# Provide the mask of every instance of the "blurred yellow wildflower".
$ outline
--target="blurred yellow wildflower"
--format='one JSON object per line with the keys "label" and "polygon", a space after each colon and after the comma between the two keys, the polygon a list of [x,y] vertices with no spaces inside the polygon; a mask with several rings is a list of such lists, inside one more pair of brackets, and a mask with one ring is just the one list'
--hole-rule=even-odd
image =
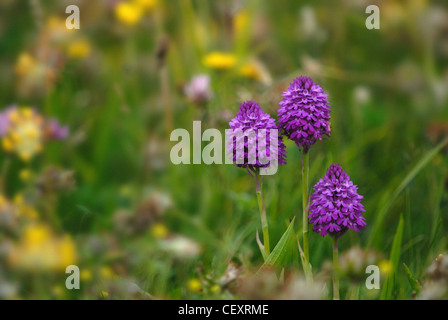
{"label": "blurred yellow wildflower", "polygon": [[199,292],[202,288],[202,285],[200,280],[195,278],[188,281],[187,286],[188,290],[195,292]]}
{"label": "blurred yellow wildflower", "polygon": [[135,2],[129,1],[124,1],[126,2],[121,2],[116,5],[115,10],[115,14],[118,20],[123,23],[127,25],[134,25],[138,23],[141,19],[143,14],[143,8],[142,6]]}
{"label": "blurred yellow wildflower", "polygon": [[23,108],[19,109],[14,109],[8,114],[11,126],[6,135],[2,139],[2,146],[5,151],[15,153],[24,161],[28,161],[36,154],[42,150],[42,141],[43,137],[42,126],[43,119],[30,108]]}
{"label": "blurred yellow wildflower", "polygon": [[100,297],[104,299],[108,298],[109,294],[109,293],[105,291],[101,291],[100,296]]}
{"label": "blurred yellow wildflower", "polygon": [[75,244],[72,239],[69,235],[64,235],[61,240],[59,240],[58,248],[59,254],[59,267],[64,269],[68,266],[73,264],[76,260],[76,248]]}
{"label": "blurred yellow wildflower", "polygon": [[237,63],[237,59],[235,55],[234,54],[219,52],[213,52],[206,55],[203,59],[203,64],[207,67],[219,70],[224,70],[233,68],[236,64]]}
{"label": "blurred yellow wildflower", "polygon": [[88,269],[83,268],[80,272],[80,277],[81,281],[83,281],[87,282],[91,281],[93,277],[92,272]]}
{"label": "blurred yellow wildflower", "polygon": [[20,75],[24,75],[36,66],[36,62],[35,59],[28,53],[24,52],[19,55],[19,56],[16,63],[15,68],[16,73]]}
{"label": "blurred yellow wildflower", "polygon": [[257,79],[259,78],[259,74],[257,69],[254,64],[251,63],[243,65],[238,72],[243,76],[250,78]]}
{"label": "blurred yellow wildflower", "polygon": [[32,176],[32,172],[28,169],[24,169],[20,170],[19,174],[19,178],[23,181],[25,182],[29,181]]}
{"label": "blurred yellow wildflower", "polygon": [[151,232],[154,237],[159,238],[166,238],[169,233],[169,231],[165,225],[161,223],[155,223],[151,228]]}
{"label": "blurred yellow wildflower", "polygon": [[387,275],[391,273],[393,268],[392,264],[390,260],[383,260],[379,262],[379,268],[381,273],[385,275]]}
{"label": "blurred yellow wildflower", "polygon": [[76,40],[75,40],[69,44],[67,49],[67,53],[70,58],[81,59],[86,57],[90,54],[91,50],[91,47],[89,42],[85,39],[78,39]]}
{"label": "blurred yellow wildflower", "polygon": [[19,243],[14,246],[8,256],[8,261],[15,267],[31,270],[41,271],[46,270],[64,270],[68,266],[76,263],[76,248],[72,239],[67,235],[61,238],[54,235],[51,229],[47,226],[43,224],[33,224],[26,227]]}
{"label": "blurred yellow wildflower", "polygon": [[117,277],[115,273],[114,272],[111,267],[107,266],[102,266],[99,271],[100,271],[100,276],[101,278],[106,280],[109,279],[116,279]]}
{"label": "blurred yellow wildflower", "polygon": [[46,20],[46,25],[44,26],[48,29],[58,29],[63,30],[61,29],[66,29],[65,21],[63,19],[56,16],[51,16]]}
{"label": "blurred yellow wildflower", "polygon": [[213,293],[220,293],[221,289],[222,288],[218,285],[216,284],[210,287],[210,292]]}
{"label": "blurred yellow wildflower", "polygon": [[250,14],[248,10],[242,10],[235,14],[233,21],[233,25],[235,34],[239,34],[243,32],[246,28],[249,22],[250,18]]}
{"label": "blurred yellow wildflower", "polygon": [[13,200],[13,204],[14,204],[19,214],[31,220],[36,220],[38,217],[38,213],[34,207],[33,207],[25,201],[23,196],[20,192],[14,196]]}
{"label": "blurred yellow wildflower", "polygon": [[66,26],[66,20],[56,16],[51,16],[47,19],[44,31],[50,41],[54,43],[65,43],[70,41],[72,35],[74,35],[77,29],[68,29]]}
{"label": "blurred yellow wildflower", "polygon": [[256,80],[261,82],[267,85],[271,84],[272,80],[271,77],[266,69],[259,61],[255,60],[251,60],[251,61],[243,65],[239,68],[239,73],[241,76]]}
{"label": "blurred yellow wildflower", "polygon": [[59,299],[64,299],[66,296],[67,291],[66,288],[60,285],[54,285],[51,290],[54,296]]}

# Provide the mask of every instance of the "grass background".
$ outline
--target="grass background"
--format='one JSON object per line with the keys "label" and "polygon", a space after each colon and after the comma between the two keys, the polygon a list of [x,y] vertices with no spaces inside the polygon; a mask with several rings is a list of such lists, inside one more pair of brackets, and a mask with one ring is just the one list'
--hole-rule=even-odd
{"label": "grass background", "polygon": [[[154,295],[172,298],[208,298],[206,294],[187,291],[187,280],[197,276],[198,262],[206,272],[221,274],[231,260],[248,267],[262,264],[254,233],[260,226],[254,182],[245,171],[230,165],[173,165],[169,160],[169,150],[175,143],[168,140],[173,128],[192,130],[192,121],[204,119],[202,129],[217,127],[222,133],[229,125],[219,116],[226,109],[234,116],[242,100],[253,99],[274,117],[283,92],[295,76],[309,75],[328,93],[332,111],[332,137],[313,146],[310,153],[310,187],[322,177],[331,163],[337,162],[346,170],[364,197],[366,230],[360,233],[348,232],[340,241],[341,252],[355,245],[378,250],[389,257],[401,214],[403,218],[403,232],[393,290],[387,298],[411,298],[412,290],[401,267],[404,262],[417,279],[421,279],[428,264],[447,248],[447,146],[439,144],[448,131],[433,129],[447,126],[448,44],[446,19],[438,25],[430,14],[448,14],[445,1],[371,1],[380,7],[381,30],[368,30],[365,25],[367,3],[351,1],[210,1],[176,0],[161,1],[134,26],[125,26],[114,17],[113,4],[108,7],[106,1],[70,1],[81,8],[81,34],[89,40],[92,53],[85,59],[66,59],[51,87],[37,93],[21,94],[13,69],[19,55],[34,48],[42,31],[38,26],[51,16],[66,18],[64,1],[38,1],[41,11],[37,18],[33,1],[4,1],[0,11],[0,98],[2,109],[13,103],[35,106],[43,113],[57,118],[71,127],[71,137],[78,134],[84,138],[77,144],[70,140],[49,145],[29,166],[37,172],[51,163],[74,170],[77,182],[75,190],[60,196],[56,210],[64,231],[73,235],[78,242],[80,268],[99,264],[123,265],[123,256],[132,257],[137,262],[125,263],[124,275],[136,278],[143,289]],[[204,251],[192,260],[180,262],[159,250],[150,234],[121,237],[115,233],[113,216],[119,208],[132,210],[149,189],[168,192],[174,204],[162,218],[170,232],[187,236],[202,245]],[[279,168],[278,174],[264,178],[264,192],[272,244],[279,240],[290,220],[297,215],[295,231],[301,230],[301,155],[293,143],[287,140],[288,164]],[[235,70],[219,71],[205,67],[201,59],[211,51],[233,52],[241,62],[257,56],[273,78],[270,84],[242,77]],[[179,87],[197,73],[209,73],[214,96],[205,107],[198,108],[185,98]],[[121,253],[116,257],[108,253],[94,257],[84,251],[82,241],[92,235],[115,237]],[[332,241],[313,233],[309,236],[312,268],[317,272],[331,256]],[[5,180],[5,193],[11,195],[25,188],[16,175],[25,165],[14,158]],[[161,142],[155,149],[164,162],[163,168],[152,168],[153,156],[145,153],[151,140]],[[247,13],[247,23],[238,34],[234,27],[235,15],[242,10]],[[23,292],[24,297],[54,298],[46,285],[39,291]],[[168,44],[163,67],[156,54],[164,38]],[[85,290],[80,293],[70,293],[69,298],[90,298],[96,295]],[[15,276],[20,288],[26,286],[27,276]],[[310,12],[315,19],[307,26]],[[289,267],[300,268],[296,260]]]}

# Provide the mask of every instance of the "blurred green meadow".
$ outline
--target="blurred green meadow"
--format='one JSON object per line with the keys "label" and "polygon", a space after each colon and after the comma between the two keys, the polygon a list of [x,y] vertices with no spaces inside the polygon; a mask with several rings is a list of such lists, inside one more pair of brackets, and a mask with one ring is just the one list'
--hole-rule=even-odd
{"label": "blurred green meadow", "polygon": [[[0,1],[0,113],[14,120],[3,135],[0,115],[1,148],[0,155],[0,299],[331,299],[332,239],[310,232],[310,258],[317,289],[302,281],[302,269],[296,245],[290,245],[276,270],[265,270],[262,278],[252,276],[264,262],[254,235],[261,230],[254,180],[245,170],[232,165],[175,165],[170,161],[171,131],[183,127],[192,135],[193,121],[202,120],[202,130],[215,127],[223,133],[243,101],[254,100],[275,119],[283,93],[293,79],[301,75],[309,76],[326,91],[331,107],[331,137],[314,145],[310,152],[310,190],[333,162],[341,164],[363,196],[367,228],[359,233],[350,231],[339,240],[340,259],[341,299],[448,299],[448,274],[447,251],[448,237],[448,9],[446,1],[406,0],[275,1],[125,0]],[[294,229],[300,240],[302,217],[301,154],[293,142],[285,139],[288,162],[273,176],[264,176],[263,187],[272,248],[281,238],[294,216]],[[371,264],[380,266],[382,288],[367,290],[365,268]],[[381,29],[367,30],[365,8],[372,3],[379,6]],[[81,289],[69,291],[65,286],[67,265],[79,266]],[[80,8],[80,29],[67,30],[65,7],[75,4]],[[192,78],[204,74],[205,89],[199,93],[192,88]],[[68,134],[54,139],[57,130],[67,126]],[[50,119],[58,121],[52,128]]]}

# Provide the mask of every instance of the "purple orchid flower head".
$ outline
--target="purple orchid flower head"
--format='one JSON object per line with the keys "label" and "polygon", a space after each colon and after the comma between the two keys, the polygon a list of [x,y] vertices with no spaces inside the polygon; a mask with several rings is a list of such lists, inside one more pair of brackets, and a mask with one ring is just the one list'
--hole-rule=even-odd
{"label": "purple orchid flower head", "polygon": [[[231,129],[227,131],[228,138],[228,154],[232,156],[233,162],[239,167],[243,167],[251,169],[264,168],[274,163],[280,165],[286,164],[286,148],[283,142],[283,138],[278,127],[269,114],[265,113],[255,101],[246,101],[241,104],[236,117],[231,120],[229,124]],[[277,139],[276,148],[271,148],[271,140]],[[277,133],[277,137],[271,137],[274,129]],[[269,161],[262,161],[263,157],[269,159]]]}
{"label": "purple orchid flower head", "polygon": [[339,164],[332,164],[323,178],[314,187],[314,192],[311,197],[311,202],[309,212],[309,223],[313,223],[313,230],[323,236],[327,234],[337,238],[341,236],[350,229],[354,229],[357,232],[363,230],[366,225],[365,219],[363,216],[364,208],[361,202],[362,196],[358,194],[356,185],[354,185],[350,178]]}
{"label": "purple orchid flower head", "polygon": [[298,147],[306,154],[310,147],[318,140],[322,140],[324,136],[330,136],[331,132],[330,123],[330,106],[327,97],[322,88],[307,77],[302,76],[293,80],[289,87],[283,94],[283,100],[279,103],[278,116],[279,125],[287,137],[295,142]]}

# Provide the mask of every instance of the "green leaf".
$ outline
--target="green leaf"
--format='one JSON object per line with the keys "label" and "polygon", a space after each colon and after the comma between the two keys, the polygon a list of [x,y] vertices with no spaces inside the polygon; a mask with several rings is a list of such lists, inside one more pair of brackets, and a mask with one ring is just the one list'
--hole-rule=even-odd
{"label": "green leaf", "polygon": [[401,247],[403,235],[404,225],[403,215],[400,215],[400,219],[394,238],[391,250],[390,261],[392,266],[392,270],[388,275],[386,279],[385,284],[381,293],[380,299],[383,300],[390,299],[393,293],[394,281],[395,275],[398,268],[401,252]]}
{"label": "green leaf", "polygon": [[302,265],[307,281],[312,281],[312,267],[310,263],[306,261],[306,259],[303,251],[300,244],[299,236],[297,236],[297,242],[299,253],[300,258],[301,258]]}
{"label": "green leaf", "polygon": [[404,262],[403,264],[406,275],[410,284],[412,288],[415,293],[419,293],[421,289],[421,285],[419,281],[415,279],[412,273],[408,267]]}
{"label": "green leaf", "polygon": [[287,229],[284,233],[279,241],[273,250],[267,258],[262,266],[258,271],[257,274],[261,271],[266,268],[273,267],[280,269],[284,266],[288,259],[288,254],[296,250],[289,250],[295,246],[295,241],[294,224],[295,218],[293,218],[290,223]]}

